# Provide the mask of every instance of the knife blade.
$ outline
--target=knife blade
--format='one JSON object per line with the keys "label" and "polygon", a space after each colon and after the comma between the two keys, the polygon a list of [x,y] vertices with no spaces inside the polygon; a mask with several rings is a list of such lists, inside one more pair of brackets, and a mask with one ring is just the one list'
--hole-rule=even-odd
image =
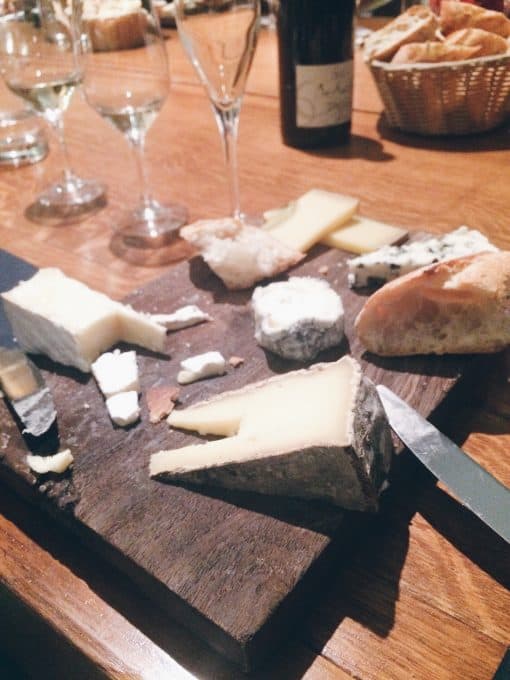
{"label": "knife blade", "polygon": [[51,393],[45,383],[41,373],[32,361],[19,349],[0,347],[0,387],[23,425],[23,433],[38,437],[46,433],[56,420],[56,411]]}
{"label": "knife blade", "polygon": [[378,385],[377,389],[387,415],[391,427],[406,446],[434,475],[449,488],[462,503],[505,540],[510,544],[510,490],[502,484],[447,437],[389,389],[382,385]]}
{"label": "knife blade", "polygon": [[[0,388],[24,427],[23,432],[37,438],[49,431],[56,419],[56,411],[51,393],[47,386],[41,373],[37,367],[19,347],[13,337],[10,325],[0,299]],[[35,271],[34,267],[4,251],[0,251],[0,292],[7,290],[14,285],[22,278],[29,278]]]}

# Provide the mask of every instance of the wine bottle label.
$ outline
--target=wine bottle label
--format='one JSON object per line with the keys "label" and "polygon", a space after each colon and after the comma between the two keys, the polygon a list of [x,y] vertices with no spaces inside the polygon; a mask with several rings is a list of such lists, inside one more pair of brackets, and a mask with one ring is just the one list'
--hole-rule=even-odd
{"label": "wine bottle label", "polygon": [[353,80],[353,60],[338,63],[318,65],[296,65],[296,126],[303,128],[317,128],[337,125],[347,122],[351,119]]}

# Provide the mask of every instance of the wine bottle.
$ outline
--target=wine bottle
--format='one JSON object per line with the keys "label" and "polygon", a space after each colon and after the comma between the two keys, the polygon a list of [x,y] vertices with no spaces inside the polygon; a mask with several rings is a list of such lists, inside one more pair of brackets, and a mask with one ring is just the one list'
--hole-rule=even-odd
{"label": "wine bottle", "polygon": [[339,145],[348,141],[350,136],[353,80],[353,27],[355,0],[280,0],[278,12],[278,37],[281,129],[284,143],[297,148],[308,148]]}

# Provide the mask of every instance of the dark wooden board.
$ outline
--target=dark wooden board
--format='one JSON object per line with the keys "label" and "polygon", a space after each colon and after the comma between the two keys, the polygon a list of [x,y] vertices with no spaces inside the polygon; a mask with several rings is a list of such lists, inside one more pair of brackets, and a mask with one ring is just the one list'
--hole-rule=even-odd
{"label": "dark wooden board", "polygon": [[[305,605],[306,594],[321,566],[327,564],[328,556],[358,524],[358,516],[324,504],[207,489],[196,490],[172,485],[149,479],[148,464],[151,453],[199,441],[194,435],[170,431],[166,423],[150,425],[144,394],[153,384],[175,383],[180,359],[216,348],[226,356],[241,355],[245,363],[220,377],[182,387],[180,396],[181,406],[277,373],[303,366],[265,353],[254,341],[249,292],[228,292],[198,257],[170,269],[166,275],[132,294],[128,301],[139,311],[166,313],[186,304],[197,304],[211,315],[215,321],[167,335],[168,357],[138,350],[142,389],[142,421],[127,429],[113,427],[94,380],[39,356],[35,360],[45,373],[56,403],[61,448],[70,447],[75,459],[72,469],[61,478],[36,479],[25,464],[26,446],[4,401],[0,401],[0,477],[67,524],[96,549],[121,568],[176,619],[246,669],[261,661],[295,619],[296,607]],[[426,417],[438,407],[473,362],[460,356],[383,359],[365,354],[353,331],[353,322],[366,297],[346,288],[346,254],[319,248],[291,274],[322,276],[342,295],[346,314],[346,339],[343,345],[320,356],[317,360],[334,360],[348,352],[360,360],[366,374],[376,383],[385,383]]]}

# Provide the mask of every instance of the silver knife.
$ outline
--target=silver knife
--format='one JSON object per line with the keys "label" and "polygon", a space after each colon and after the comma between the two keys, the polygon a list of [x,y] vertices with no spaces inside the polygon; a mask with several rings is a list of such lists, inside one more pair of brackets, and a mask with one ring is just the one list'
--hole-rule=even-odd
{"label": "silver knife", "polygon": [[24,427],[23,432],[38,437],[46,433],[52,426],[56,418],[56,412],[52,396],[39,370],[24,352],[16,348],[0,347],[0,388],[14,410]]}
{"label": "silver knife", "polygon": [[377,389],[387,415],[391,427],[406,446],[439,480],[446,484],[461,502],[510,544],[510,490],[501,483],[405,402],[383,385],[378,385]]}

